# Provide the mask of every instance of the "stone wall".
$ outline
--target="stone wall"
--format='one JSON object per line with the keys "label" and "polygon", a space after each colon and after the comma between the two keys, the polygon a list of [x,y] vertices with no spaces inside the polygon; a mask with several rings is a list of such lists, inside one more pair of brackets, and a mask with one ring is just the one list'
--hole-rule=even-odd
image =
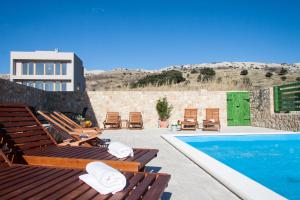
{"label": "stone wall", "polygon": [[8,80],[0,79],[0,103],[20,103],[32,106],[37,108],[38,109],[44,109],[44,101],[46,98],[46,92],[44,91],[18,84],[11,82]]}
{"label": "stone wall", "polygon": [[271,88],[263,88],[265,89],[254,90],[256,91],[251,91],[250,95],[251,111],[251,118],[252,126],[270,128],[282,130],[293,131],[300,131],[300,114],[298,113],[274,113],[273,93],[273,89]]}
{"label": "stone wall", "polygon": [[153,127],[157,127],[158,123],[158,116],[155,108],[157,99],[166,96],[174,108],[169,122],[175,122],[179,119],[183,119],[184,109],[190,107],[194,107],[199,109],[198,116],[198,121],[201,123],[205,116],[205,108],[220,108],[220,120],[222,126],[226,126],[227,122],[226,118],[227,114],[226,110],[226,92],[217,92],[215,91],[209,92],[205,90],[197,91],[168,91],[164,92],[158,91],[100,91],[78,92],[47,92],[17,84],[6,80],[0,79],[0,103],[22,103],[34,107],[39,110],[48,111],[54,111],[71,112],[80,113],[85,106],[89,107],[87,117],[93,121],[97,125],[103,127],[102,123],[105,119],[107,111],[115,111],[120,112],[122,119],[128,119],[129,112],[136,111],[142,112],[145,127],[148,128]]}
{"label": "stone wall", "polygon": [[158,126],[158,116],[155,108],[156,106],[156,101],[161,97],[166,96],[168,100],[173,106],[173,110],[169,122],[175,122],[179,119],[183,120],[184,109],[189,107],[194,108],[198,108],[198,121],[201,123],[205,116],[205,108],[220,108],[220,120],[222,126],[227,126],[227,121],[226,92],[222,92],[201,90],[202,91],[130,91],[91,91],[87,93],[99,124],[102,126],[102,123],[105,119],[107,111],[115,111],[120,112],[121,118],[127,120],[129,112],[137,111],[142,112],[145,128],[152,128]]}
{"label": "stone wall", "polygon": [[78,91],[74,92],[48,92],[18,84],[8,81],[9,80],[0,79],[0,103],[10,103],[8,104],[14,103],[25,104],[29,106],[35,107],[36,110],[51,111],[55,111],[81,113],[84,107],[89,107],[87,114],[88,118],[92,120],[97,125],[94,112],[90,103],[89,98],[86,92],[82,92]]}
{"label": "stone wall", "polygon": [[[204,90],[198,91],[100,91],[78,92],[47,92],[17,84],[6,80],[0,79],[0,103],[22,103],[34,107],[39,110],[49,111],[58,110],[56,111],[81,113],[82,109],[87,106],[88,108],[87,117],[93,121],[95,125],[103,127],[102,123],[105,118],[106,112],[111,111],[115,111],[120,112],[122,119],[128,119],[129,112],[134,111],[138,111],[142,112],[145,126],[146,128],[157,127],[158,123],[158,116],[155,108],[156,102],[160,97],[166,96],[174,108],[169,122],[174,122],[179,119],[183,119],[184,109],[190,107],[195,107],[199,109],[198,118],[200,125],[205,116],[205,108],[220,108],[220,118],[222,127],[227,126],[227,116],[226,91],[208,91]],[[292,131],[300,131],[300,114],[282,113],[274,113],[273,102],[273,92],[272,88],[266,88],[255,90],[250,92],[251,122],[253,126],[271,128]]]}

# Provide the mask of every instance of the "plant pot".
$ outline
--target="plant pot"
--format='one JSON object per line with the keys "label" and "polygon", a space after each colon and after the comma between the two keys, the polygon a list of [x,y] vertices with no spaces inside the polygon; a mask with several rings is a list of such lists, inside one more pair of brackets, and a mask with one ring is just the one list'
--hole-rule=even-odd
{"label": "plant pot", "polygon": [[162,128],[168,128],[169,124],[169,122],[167,121],[163,121],[159,120],[159,127]]}

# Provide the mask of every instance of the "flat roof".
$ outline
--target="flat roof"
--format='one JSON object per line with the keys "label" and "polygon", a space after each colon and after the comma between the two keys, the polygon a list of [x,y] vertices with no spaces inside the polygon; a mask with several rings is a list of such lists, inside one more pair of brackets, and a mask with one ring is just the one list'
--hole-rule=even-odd
{"label": "flat roof", "polygon": [[12,60],[54,60],[73,60],[74,58],[75,57],[81,61],[82,63],[82,60],[73,52],[62,52],[57,50],[51,51],[42,51],[38,50],[36,51],[12,51],[10,52],[10,56]]}

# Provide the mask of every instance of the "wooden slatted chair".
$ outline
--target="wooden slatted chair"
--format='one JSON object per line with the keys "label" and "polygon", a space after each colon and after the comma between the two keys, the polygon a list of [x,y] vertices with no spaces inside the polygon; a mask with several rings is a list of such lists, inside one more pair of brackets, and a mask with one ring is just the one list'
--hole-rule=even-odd
{"label": "wooden slatted chair", "polygon": [[110,129],[117,129],[121,128],[121,119],[119,113],[120,112],[107,112],[105,121],[103,123],[105,129],[109,128],[107,127],[108,125]]}
{"label": "wooden slatted chair", "polygon": [[[67,122],[63,119],[54,114],[48,114],[41,111],[37,111],[37,113],[41,115],[43,117],[49,122],[53,124],[54,126],[58,127],[63,130],[69,133],[70,134],[85,134],[96,135],[101,134],[101,129],[97,128],[87,128],[79,126],[80,125],[74,126],[76,125],[69,123],[71,122]],[[57,112],[56,113],[59,115]]]}
{"label": "wooden slatted chair", "polygon": [[95,161],[101,161],[117,169],[129,171],[138,171],[143,170],[146,164],[155,157],[157,156],[158,150],[154,149],[134,149],[134,156],[123,159],[119,159],[108,153],[107,148],[95,147],[88,147],[58,146],[56,142],[27,107],[23,105],[0,105],[0,141],[5,141],[6,146],[14,147],[22,156],[22,160],[17,160],[17,162],[33,165],[46,166],[57,166],[81,169],[83,169],[88,162]]}
{"label": "wooden slatted chair", "polygon": [[84,127],[78,124],[74,121],[62,113],[60,112],[54,111],[53,114],[64,123],[68,125],[74,129],[76,131],[89,131],[97,133],[101,133],[101,129],[97,127]]}
{"label": "wooden slatted chair", "polygon": [[196,130],[198,128],[198,124],[197,117],[198,109],[194,108],[186,108],[184,114],[184,121],[182,122],[181,129],[184,130]]}
{"label": "wooden slatted chair", "polygon": [[143,129],[143,121],[141,112],[131,112],[129,113],[128,128],[131,129]]}
{"label": "wooden slatted chair", "polygon": [[69,125],[65,123],[57,117],[52,114],[48,114],[41,111],[36,112],[40,115],[51,124],[52,124],[55,129],[57,130],[56,134],[61,134],[61,131],[67,134],[71,137],[71,139],[67,139],[57,145],[63,146],[67,145],[74,146],[81,146],[79,145],[88,146],[94,146],[93,144],[97,143],[98,136],[101,132],[95,131],[97,130],[76,129]]}
{"label": "wooden slatted chair", "polygon": [[87,173],[82,170],[73,169],[53,168],[14,164],[7,159],[0,148],[0,195],[1,199],[11,199],[15,200],[24,199],[101,199],[113,200],[111,199],[119,200],[123,199],[140,200],[159,200],[168,184],[171,176],[167,174],[136,172],[122,172],[127,180],[127,185],[122,191],[112,194],[102,195],[78,178],[81,175]]}
{"label": "wooden slatted chair", "polygon": [[206,131],[220,131],[221,125],[220,126],[219,112],[219,108],[207,108],[206,111],[206,118],[207,119],[203,120],[203,130]]}

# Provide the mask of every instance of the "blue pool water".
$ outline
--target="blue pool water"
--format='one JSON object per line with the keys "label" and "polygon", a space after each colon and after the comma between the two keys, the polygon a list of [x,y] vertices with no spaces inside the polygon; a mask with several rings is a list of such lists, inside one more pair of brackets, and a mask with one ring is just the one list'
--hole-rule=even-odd
{"label": "blue pool water", "polygon": [[300,200],[300,134],[278,135],[255,135],[233,136],[177,136],[178,139],[205,153],[241,173],[258,182],[276,192],[289,199]]}

